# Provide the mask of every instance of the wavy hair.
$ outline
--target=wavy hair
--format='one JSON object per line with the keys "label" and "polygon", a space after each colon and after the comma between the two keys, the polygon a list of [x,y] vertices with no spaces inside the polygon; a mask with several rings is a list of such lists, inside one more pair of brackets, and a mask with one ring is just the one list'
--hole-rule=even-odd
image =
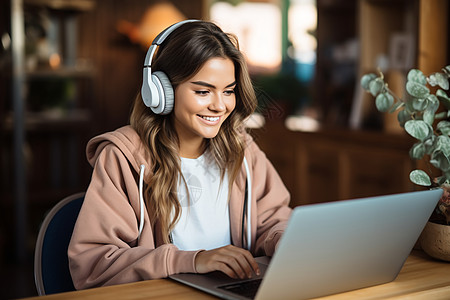
{"label": "wavy hair", "polygon": [[[235,92],[236,98],[236,104],[235,108],[222,125],[217,135],[213,138],[206,140],[206,146],[221,170],[221,179],[228,170],[228,176],[231,187],[241,167],[244,155],[245,145],[243,138],[243,122],[255,110],[257,103],[253,86],[249,74],[245,58],[240,51],[237,38],[233,35],[224,32],[212,22],[198,21],[183,24],[172,32],[159,47],[153,61],[152,71],[162,71],[167,75],[175,91],[177,86],[193,77],[209,59],[220,57],[229,59],[234,63],[236,84]],[[135,100],[130,117],[131,126],[136,130],[146,148],[146,154],[151,162],[152,168],[152,173],[146,176],[145,198],[149,215],[153,227],[158,221],[164,242],[169,243],[169,235],[181,215],[181,207],[178,200],[177,193],[178,180],[181,175],[181,160],[179,156],[179,141],[174,125],[173,113],[166,115],[157,115],[144,105],[140,93]]]}

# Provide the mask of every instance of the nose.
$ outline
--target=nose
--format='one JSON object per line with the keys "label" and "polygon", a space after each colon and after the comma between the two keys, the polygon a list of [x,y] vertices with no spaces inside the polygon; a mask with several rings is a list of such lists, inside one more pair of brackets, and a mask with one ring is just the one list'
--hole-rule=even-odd
{"label": "nose", "polygon": [[219,94],[214,94],[214,95],[211,100],[209,107],[210,110],[213,111],[218,112],[222,112],[226,110],[226,106],[225,102],[223,98],[223,95]]}

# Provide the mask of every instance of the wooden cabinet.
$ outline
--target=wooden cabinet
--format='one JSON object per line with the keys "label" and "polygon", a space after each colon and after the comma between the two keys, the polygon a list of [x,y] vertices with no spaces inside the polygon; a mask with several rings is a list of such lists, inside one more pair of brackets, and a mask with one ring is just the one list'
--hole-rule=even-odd
{"label": "wooden cabinet", "polygon": [[415,188],[409,180],[409,172],[414,169],[414,163],[409,157],[409,149],[414,140],[405,134],[388,134],[372,131],[356,131],[332,129],[323,129],[316,132],[296,132],[288,130],[281,122],[269,123],[263,128],[251,131],[256,141],[276,168],[292,196],[292,206],[394,193],[411,191]]}

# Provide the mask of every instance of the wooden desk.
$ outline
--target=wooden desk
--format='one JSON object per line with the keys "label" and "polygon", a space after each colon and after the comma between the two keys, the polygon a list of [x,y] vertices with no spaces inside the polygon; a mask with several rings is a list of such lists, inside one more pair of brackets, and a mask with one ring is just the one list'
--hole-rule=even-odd
{"label": "wooden desk", "polygon": [[[414,250],[407,260],[399,275],[395,281],[385,284],[320,298],[324,300],[355,299],[431,299],[435,300],[439,299],[446,300],[450,299],[450,263],[433,260],[421,251]],[[167,279],[159,279],[133,283],[58,294],[39,297],[27,298],[37,300],[66,299],[81,299],[86,300],[93,299],[97,300],[124,299],[131,299],[135,300],[142,299],[218,299],[214,297],[202,292]]]}

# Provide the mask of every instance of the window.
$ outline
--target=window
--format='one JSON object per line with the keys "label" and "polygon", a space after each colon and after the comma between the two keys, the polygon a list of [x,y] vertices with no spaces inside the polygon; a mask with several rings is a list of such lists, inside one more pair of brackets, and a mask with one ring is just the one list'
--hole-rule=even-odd
{"label": "window", "polygon": [[281,12],[278,6],[272,3],[245,2],[245,1],[235,6],[225,2],[217,2],[212,5],[210,12],[211,20],[215,21],[224,31],[236,34],[239,40],[241,50],[246,54],[249,66],[254,71],[273,71],[278,69],[281,64]]}
{"label": "window", "polygon": [[[252,2],[243,1],[235,6],[226,1],[219,1],[212,4],[210,11],[211,20],[215,21],[224,31],[231,32],[237,35],[240,43],[241,49],[246,55],[252,73],[272,73],[280,71],[283,63],[282,42],[287,40],[286,55],[288,60],[292,63],[297,77],[302,81],[309,81],[312,77],[316,59],[316,51],[317,43],[314,35],[317,25],[317,17],[316,0],[283,0],[279,1]],[[283,38],[282,22],[287,22],[288,31]],[[281,5],[288,5],[287,15],[283,16]]]}

